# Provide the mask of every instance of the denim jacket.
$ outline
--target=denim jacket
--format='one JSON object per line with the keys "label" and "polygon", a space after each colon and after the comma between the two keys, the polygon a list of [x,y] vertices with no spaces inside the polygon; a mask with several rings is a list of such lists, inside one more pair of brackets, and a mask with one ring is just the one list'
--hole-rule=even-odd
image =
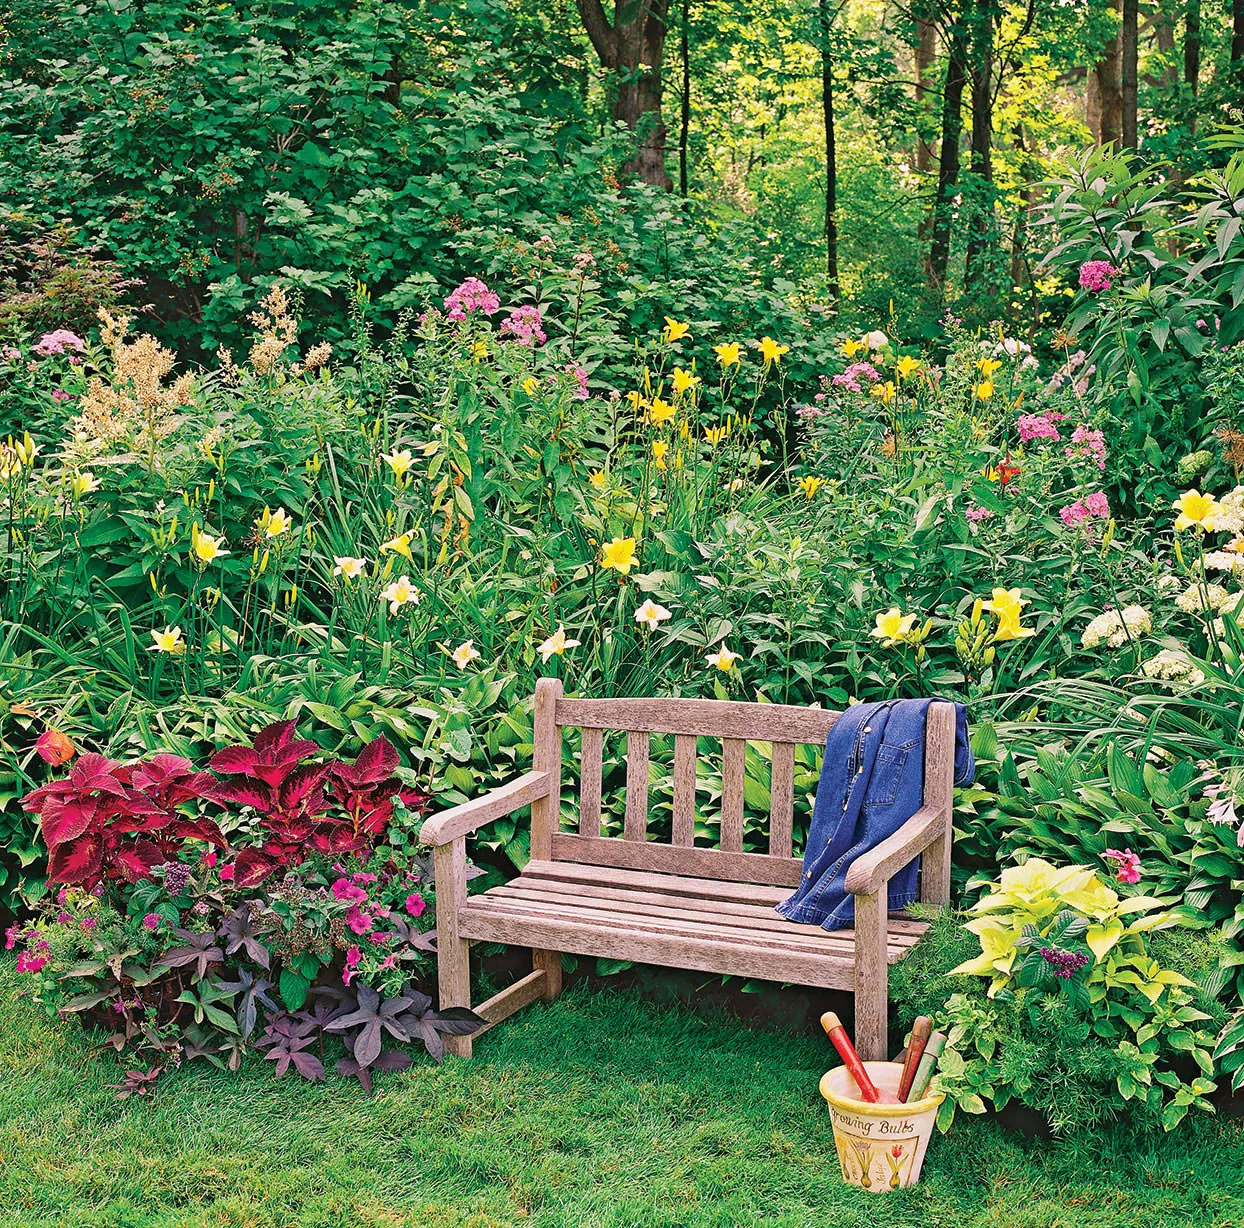
{"label": "denim jacket", "polygon": [[[832,726],[828,738],[803,863],[803,879],[794,894],[775,907],[785,918],[834,930],[853,924],[855,898],[845,891],[846,874],[854,859],[894,834],[919,809],[923,798],[925,722],[931,698],[858,704],[846,710]],[[969,741],[964,707],[956,703],[955,783],[969,784],[975,772]],[[889,880],[889,909],[901,909],[917,898],[918,857]]]}

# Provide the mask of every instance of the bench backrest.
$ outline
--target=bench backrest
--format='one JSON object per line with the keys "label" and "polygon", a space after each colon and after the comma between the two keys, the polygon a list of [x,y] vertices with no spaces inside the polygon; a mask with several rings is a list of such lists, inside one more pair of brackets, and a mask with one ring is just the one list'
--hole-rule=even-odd
{"label": "bench backrest", "polygon": [[[802,860],[792,855],[795,745],[822,745],[839,712],[797,706],[694,699],[566,699],[558,679],[541,679],[536,689],[533,767],[555,775],[550,795],[532,807],[532,857],[605,866],[792,887],[798,884]],[[772,745],[768,853],[743,852],[745,751],[748,741]],[[719,848],[694,846],[697,739],[704,737],[722,742],[722,783]],[[674,737],[671,844],[648,840],[649,778],[649,738],[652,733]],[[624,731],[627,739],[625,809],[622,838],[602,836],[602,744],[605,731]],[[559,831],[559,803],[563,726],[581,729],[578,833]],[[926,772],[926,794],[942,791],[942,766]],[[938,761],[946,756],[938,736]]]}

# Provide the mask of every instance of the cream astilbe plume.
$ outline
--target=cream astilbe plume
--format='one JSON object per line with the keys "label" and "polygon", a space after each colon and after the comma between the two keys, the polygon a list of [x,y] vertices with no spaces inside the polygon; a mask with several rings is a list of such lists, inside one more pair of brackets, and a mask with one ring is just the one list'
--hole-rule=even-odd
{"label": "cream astilbe plume", "polygon": [[250,352],[250,365],[254,373],[261,376],[271,374],[278,366],[287,348],[295,343],[297,332],[297,322],[290,313],[290,305],[285,291],[279,286],[273,286],[261,301],[259,308],[248,317],[260,333]]}

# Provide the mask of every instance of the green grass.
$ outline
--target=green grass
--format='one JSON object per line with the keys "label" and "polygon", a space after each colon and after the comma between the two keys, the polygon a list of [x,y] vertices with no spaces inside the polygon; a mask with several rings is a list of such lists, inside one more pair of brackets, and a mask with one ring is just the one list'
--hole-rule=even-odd
{"label": "green grass", "polygon": [[10,1004],[0,1031],[0,1222],[7,1228],[160,1228],[300,1225],[308,1228],[683,1225],[863,1228],[1057,1228],[1177,1228],[1244,1225],[1244,1126],[1204,1119],[1169,1135],[1137,1136],[1122,1129],[1077,1142],[1039,1143],[1016,1139],[989,1122],[960,1120],[948,1137],[934,1140],[919,1188],[880,1196],[842,1185],[817,1080],[831,1058],[825,1040],[750,1028],[723,1016],[654,1005],[631,993],[570,989],[553,1004],[532,1006],[480,1041],[475,1062],[420,1063],[404,1075],[384,1077],[374,1098],[340,1078],[321,1086],[274,1080],[261,1062],[232,1077],[198,1065],[173,1076],[153,1102],[117,1102],[106,1085],[119,1077],[112,1057],[91,1055],[77,1026],[52,1024],[16,996],[20,981],[7,962],[0,971],[0,999]]}

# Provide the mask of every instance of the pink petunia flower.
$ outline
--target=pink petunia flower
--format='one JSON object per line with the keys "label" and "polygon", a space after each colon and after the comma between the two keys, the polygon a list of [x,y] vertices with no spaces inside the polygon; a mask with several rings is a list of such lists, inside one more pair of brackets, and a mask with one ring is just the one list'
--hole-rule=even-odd
{"label": "pink petunia flower", "polygon": [[362,951],[356,946],[352,946],[347,951],[342,980],[345,985],[349,985],[362,958]]}
{"label": "pink petunia flower", "polygon": [[333,882],[330,889],[334,897],[340,901],[360,903],[367,900],[367,892],[361,887],[342,876]]}
{"label": "pink petunia flower", "polygon": [[219,876],[222,882],[227,882],[235,880],[236,868],[234,865],[227,865],[220,868]]}
{"label": "pink petunia flower", "polygon": [[353,906],[347,915],[347,925],[351,931],[358,935],[366,933],[371,927],[373,923],[372,917],[367,913],[363,912]]}
{"label": "pink petunia flower", "polygon": [[17,972],[22,973],[32,973],[40,971],[45,965],[47,961],[46,957],[33,955],[23,952],[18,955],[17,964]]}
{"label": "pink petunia flower", "polygon": [[405,908],[408,914],[413,917],[419,917],[426,910],[426,902],[420,893],[411,893],[406,897],[405,904]]}

